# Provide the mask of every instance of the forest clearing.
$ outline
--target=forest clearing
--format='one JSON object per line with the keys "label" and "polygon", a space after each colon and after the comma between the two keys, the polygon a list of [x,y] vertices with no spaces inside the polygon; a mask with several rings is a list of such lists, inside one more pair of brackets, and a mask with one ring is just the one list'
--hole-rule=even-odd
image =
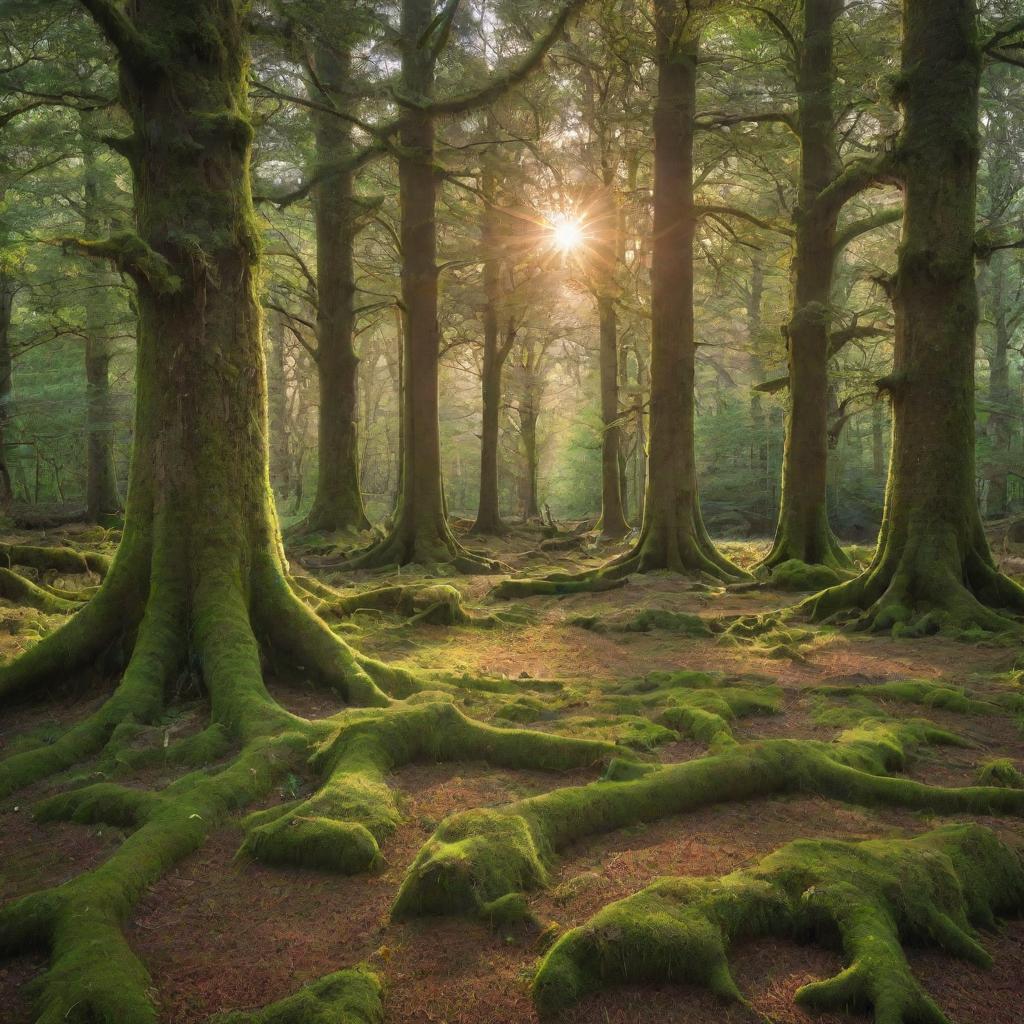
{"label": "forest clearing", "polygon": [[0,3],[0,916],[0,1018],[13,1024],[405,1024],[820,1022],[1018,1024],[1024,1004],[1024,443],[1024,5],[1005,0],[9,0]]}

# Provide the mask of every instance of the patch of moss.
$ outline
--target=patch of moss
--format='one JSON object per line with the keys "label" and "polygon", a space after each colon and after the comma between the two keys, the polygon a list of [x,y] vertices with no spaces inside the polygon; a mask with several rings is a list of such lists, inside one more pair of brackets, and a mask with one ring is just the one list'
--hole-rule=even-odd
{"label": "patch of moss", "polygon": [[705,637],[711,635],[712,629],[699,615],[662,609],[649,608],[639,610],[631,609],[608,616],[575,616],[568,619],[568,624],[597,632],[615,631],[620,632],[638,632],[645,633],[657,630],[693,637]]}
{"label": "patch of moss", "polygon": [[398,917],[424,913],[480,914],[482,906],[514,890],[508,886],[535,887],[546,884],[546,865],[566,845],[586,837],[723,802],[790,792],[809,792],[864,805],[887,804],[940,813],[1024,813],[1024,792],[989,787],[941,788],[887,774],[904,766],[910,748],[925,743],[958,742],[957,738],[924,722],[884,722],[869,720],[843,733],[834,744],[808,740],[770,740],[729,746],[700,759],[659,767],[647,772],[625,771],[589,785],[563,788],[483,812],[458,813],[445,820],[421,850],[405,877],[393,910]]}
{"label": "patch of moss", "polygon": [[767,577],[766,585],[773,589],[789,591],[817,591],[836,585],[849,578],[849,574],[842,573],[824,564],[809,564],[797,559],[791,559],[775,566]]}
{"label": "patch of moss", "polygon": [[558,1012],[593,991],[622,982],[686,982],[703,985],[725,1000],[744,1001],[728,969],[729,945],[742,938],[775,936],[827,942],[837,934],[849,966],[832,979],[803,986],[796,993],[797,1002],[826,1012],[872,1007],[877,1024],[941,1023],[946,1018],[914,978],[901,946],[904,941],[930,945],[983,966],[991,962],[973,932],[972,925],[991,926],[997,914],[1024,910],[1024,866],[1019,855],[985,828],[971,824],[946,827],[909,840],[887,839],[856,843],[800,839],[771,854],[754,867],[719,878],[664,878],[631,897],[607,906],[586,924],[563,935],[543,958],[533,983],[533,997],[541,1013]]}
{"label": "patch of moss", "polygon": [[978,785],[1003,787],[1020,790],[1024,788],[1024,776],[1009,758],[992,759],[980,766],[977,776]]}
{"label": "patch of moss", "polygon": [[924,680],[901,680],[892,682],[872,683],[846,685],[842,684],[816,687],[812,692],[827,696],[854,697],[865,697],[876,700],[887,700],[939,708],[959,713],[984,715],[999,712],[999,704],[979,699],[971,695],[964,689],[955,689],[942,684]]}
{"label": "patch of moss", "polygon": [[330,974],[304,987],[292,995],[260,1010],[219,1014],[210,1019],[208,1024],[379,1024],[383,1021],[382,988],[378,977],[364,966]]}

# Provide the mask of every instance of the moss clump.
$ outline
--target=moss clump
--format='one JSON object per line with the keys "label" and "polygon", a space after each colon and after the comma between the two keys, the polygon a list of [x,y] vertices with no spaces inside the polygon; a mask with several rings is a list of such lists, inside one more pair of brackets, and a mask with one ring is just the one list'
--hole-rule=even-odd
{"label": "moss clump", "polygon": [[817,591],[836,585],[849,578],[850,574],[841,572],[825,564],[809,564],[797,559],[791,559],[774,566],[766,580],[766,584],[769,588],[788,591]]}
{"label": "moss clump", "polygon": [[419,913],[479,913],[482,906],[510,892],[545,885],[547,861],[568,844],[594,835],[723,802],[793,792],[809,792],[864,805],[888,804],[941,813],[1024,813],[1024,793],[993,787],[941,788],[886,774],[902,767],[912,746],[924,743],[957,742],[957,738],[927,723],[867,721],[843,733],[833,744],[807,740],[771,740],[733,745],[705,757],[644,772],[626,771],[588,785],[564,788],[482,812],[458,813],[443,821],[409,869],[393,909],[399,917]]}
{"label": "moss clump", "polygon": [[577,593],[597,593],[615,590],[625,586],[628,581],[622,578],[595,577],[588,574],[574,574],[557,573],[541,578],[524,578],[506,579],[493,588],[489,595],[497,599],[508,599],[531,596],[562,596]]}
{"label": "moss clump", "polygon": [[1010,759],[1005,758],[991,760],[980,766],[977,776],[978,785],[993,786],[1020,790],[1024,789],[1024,776]]}
{"label": "moss clump", "polygon": [[998,703],[978,699],[963,689],[955,689],[941,684],[923,680],[902,680],[900,681],[854,685],[827,685],[814,688],[812,692],[828,696],[851,697],[866,697],[876,700],[888,700],[938,708],[959,713],[984,715],[996,713],[1000,710]]}
{"label": "moss clump", "polygon": [[304,987],[291,996],[260,1010],[219,1014],[209,1020],[209,1024],[380,1024],[383,1020],[380,982],[376,975],[363,966],[328,975]]}
{"label": "moss clump", "polygon": [[820,1010],[841,1011],[872,1007],[876,1024],[940,1023],[946,1019],[913,977],[901,946],[904,941],[930,945],[983,966],[991,962],[972,931],[972,925],[992,926],[996,914],[1024,910],[1024,866],[1019,855],[986,829],[973,824],[946,827],[909,840],[876,840],[858,843],[806,839],[790,843],[752,867],[721,878],[664,878],[626,900],[609,905],[586,924],[565,934],[544,957],[533,983],[534,1000],[542,1014],[564,1009],[588,993],[619,982],[682,981],[704,985],[726,1000],[743,1000],[728,967],[728,949],[738,938],[777,936],[830,943],[836,935],[850,965],[833,979],[803,986],[796,994],[797,1002]]}
{"label": "moss clump", "polygon": [[647,633],[657,630],[693,637],[704,637],[712,635],[712,629],[699,615],[668,610],[651,608],[639,610],[629,610],[610,616],[576,616],[569,619],[567,624],[597,632],[615,631],[628,633],[633,632]]}

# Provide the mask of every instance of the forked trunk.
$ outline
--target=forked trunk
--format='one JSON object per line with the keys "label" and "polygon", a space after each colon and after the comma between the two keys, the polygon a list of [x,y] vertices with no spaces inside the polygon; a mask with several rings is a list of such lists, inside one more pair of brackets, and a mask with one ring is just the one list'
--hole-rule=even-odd
{"label": "forked trunk", "polygon": [[881,535],[875,557],[864,575],[809,600],[809,609],[819,617],[852,607],[866,609],[863,626],[923,634],[949,625],[1004,629],[1014,622],[991,608],[1024,611],[1024,590],[996,570],[984,532],[975,492],[975,336],[979,313],[975,281],[975,205],[979,149],[978,100],[981,63],[975,0],[905,0],[902,69],[899,97],[906,123],[894,160],[905,185],[905,213],[894,296],[896,335],[893,374],[882,383],[893,399],[892,452]]}

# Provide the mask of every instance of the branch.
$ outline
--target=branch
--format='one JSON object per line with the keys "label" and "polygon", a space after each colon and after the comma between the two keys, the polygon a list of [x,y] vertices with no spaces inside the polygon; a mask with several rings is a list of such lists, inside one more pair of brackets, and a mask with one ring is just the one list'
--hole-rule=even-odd
{"label": "branch", "polygon": [[830,185],[819,194],[814,204],[816,212],[822,214],[840,211],[847,202],[871,186],[883,183],[902,184],[896,172],[894,156],[887,151],[875,156],[854,161],[845,168]]}
{"label": "branch", "polygon": [[776,222],[767,221],[750,214],[740,209],[728,206],[695,204],[694,211],[697,217],[713,215],[736,217],[764,230],[770,231],[792,237],[795,233],[793,228]]}
{"label": "branch", "polygon": [[486,85],[475,92],[433,102],[418,103],[405,96],[396,95],[396,101],[405,106],[420,110],[434,116],[460,114],[489,104],[499,98],[510,89],[526,79],[535,71],[552,47],[560,38],[569,20],[584,4],[586,0],[567,0],[547,32],[537,40],[521,61],[503,74],[496,76]]}
{"label": "branch", "polygon": [[58,239],[65,252],[72,251],[88,257],[109,260],[117,270],[130,276],[139,284],[147,285],[159,295],[175,294],[180,290],[182,282],[167,259],[149,246],[139,235],[131,230],[113,234],[104,239],[90,240],[68,237]]}
{"label": "branch", "polygon": [[90,14],[104,35],[117,52],[121,61],[129,67],[134,74],[150,75],[163,65],[158,51],[135,26],[116,0],[78,0]]}
{"label": "branch", "polygon": [[858,237],[885,225],[893,223],[901,219],[904,211],[900,205],[886,208],[866,217],[852,222],[843,229],[837,233],[834,246],[834,251],[837,256],[853,241]]}
{"label": "branch", "polygon": [[696,115],[694,119],[694,127],[698,132],[747,123],[757,124],[764,123],[779,123],[784,125],[797,135],[798,131],[795,119],[790,113],[782,111],[751,114],[729,114],[714,112],[705,112]]}

